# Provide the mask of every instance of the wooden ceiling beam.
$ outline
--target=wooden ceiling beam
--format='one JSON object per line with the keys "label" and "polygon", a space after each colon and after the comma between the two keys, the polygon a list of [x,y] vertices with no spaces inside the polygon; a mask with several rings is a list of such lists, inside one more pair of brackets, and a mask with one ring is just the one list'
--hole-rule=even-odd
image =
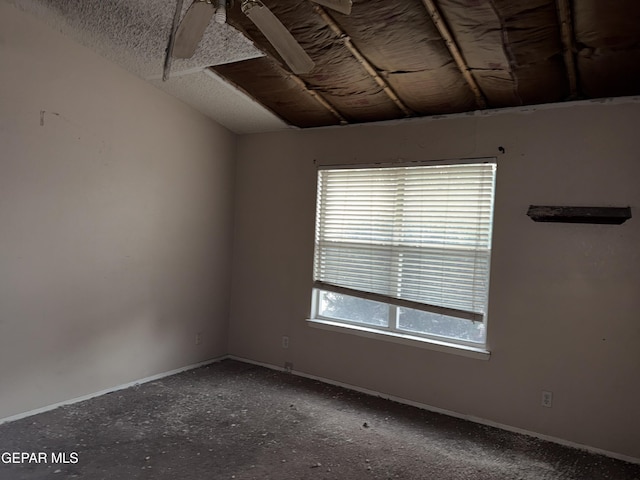
{"label": "wooden ceiling beam", "polygon": [[301,89],[318,103],[332,114],[334,115],[341,125],[345,125],[349,124],[345,117],[328,101],[318,92],[310,88],[300,77],[284,67],[280,61],[269,54],[266,55],[273,60],[274,65],[279,69]]}
{"label": "wooden ceiling beam", "polygon": [[341,125],[347,125],[349,122],[338,112],[336,108],[332,105],[318,92],[309,88],[305,82],[301,78],[287,70],[285,70],[290,78],[303,90],[313,98],[321,105],[335,116],[338,120]]}
{"label": "wooden ceiling beam", "polygon": [[487,105],[485,97],[472,74],[461,53],[460,49],[454,39],[434,0],[422,0],[424,5],[428,12],[434,24],[438,30],[465,80],[475,96],[476,103],[479,108],[486,108]]}
{"label": "wooden ceiling beam", "polygon": [[557,0],[556,2],[561,28],[561,33],[564,61],[569,83],[570,94],[569,99],[575,99],[578,97],[577,72],[575,60],[574,56],[575,48],[572,17],[571,9],[569,0]]}
{"label": "wooden ceiling beam", "polygon": [[379,74],[375,68],[352,42],[350,38],[326,11],[326,10],[318,5],[314,5],[314,9],[317,13],[330,28],[336,36],[344,45],[365,70],[382,89],[389,98],[407,117],[415,115],[415,112],[405,105],[385,79]]}
{"label": "wooden ceiling beam", "polygon": [[[338,121],[340,125],[345,125],[349,124],[345,117],[319,93],[310,89],[303,80],[282,66],[280,62],[268,54],[267,58],[271,60],[274,67],[281,71],[282,74],[292,81],[304,92],[315,100],[319,104],[333,115]],[[290,123],[279,113],[265,105],[252,94],[235,82],[226,77],[220,75],[215,69],[215,67],[209,67],[204,71],[208,71],[217,78],[222,78],[233,87],[255,101],[273,114],[287,123]]]}

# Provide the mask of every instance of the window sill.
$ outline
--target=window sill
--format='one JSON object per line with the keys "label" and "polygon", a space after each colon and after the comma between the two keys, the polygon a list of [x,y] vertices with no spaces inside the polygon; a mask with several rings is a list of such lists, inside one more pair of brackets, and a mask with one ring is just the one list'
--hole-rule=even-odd
{"label": "window sill", "polygon": [[483,360],[489,360],[491,355],[489,351],[481,347],[475,347],[451,343],[394,332],[384,332],[362,326],[351,325],[320,319],[306,319],[310,327],[339,332],[385,341],[457,355]]}

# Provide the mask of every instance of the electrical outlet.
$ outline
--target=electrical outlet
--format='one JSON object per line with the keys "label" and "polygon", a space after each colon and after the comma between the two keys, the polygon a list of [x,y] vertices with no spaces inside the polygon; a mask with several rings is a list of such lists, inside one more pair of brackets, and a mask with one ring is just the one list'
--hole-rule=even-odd
{"label": "electrical outlet", "polygon": [[289,337],[287,336],[283,336],[282,339],[282,348],[285,349],[289,348]]}
{"label": "electrical outlet", "polygon": [[202,332],[197,332],[195,335],[195,343],[196,345],[200,345],[202,342]]}
{"label": "electrical outlet", "polygon": [[541,405],[544,407],[550,408],[552,407],[553,397],[553,393],[548,391],[542,391],[542,396]]}

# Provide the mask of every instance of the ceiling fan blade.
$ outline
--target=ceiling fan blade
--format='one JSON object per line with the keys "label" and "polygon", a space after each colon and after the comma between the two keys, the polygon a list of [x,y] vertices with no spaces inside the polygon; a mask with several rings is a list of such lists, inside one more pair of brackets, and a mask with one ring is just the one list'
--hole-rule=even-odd
{"label": "ceiling fan blade", "polygon": [[263,4],[258,0],[245,0],[242,4],[242,11],[258,28],[277,51],[294,73],[299,74],[309,73],[313,69],[315,65],[313,61],[277,17]]}
{"label": "ceiling fan blade", "polygon": [[329,8],[337,11],[346,15],[349,15],[351,12],[352,4],[352,0],[310,0],[321,5],[325,6]]}
{"label": "ceiling fan blade", "polygon": [[183,0],[176,0],[176,7],[172,23],[172,26],[168,45],[166,51],[163,72],[162,80],[167,81],[169,77],[171,67],[173,51],[175,43],[175,37],[177,32],[181,10],[182,10]]}
{"label": "ceiling fan blade", "polygon": [[192,58],[216,9],[214,5],[204,0],[195,0],[189,8],[177,30],[175,43],[173,49],[173,57],[178,58]]}

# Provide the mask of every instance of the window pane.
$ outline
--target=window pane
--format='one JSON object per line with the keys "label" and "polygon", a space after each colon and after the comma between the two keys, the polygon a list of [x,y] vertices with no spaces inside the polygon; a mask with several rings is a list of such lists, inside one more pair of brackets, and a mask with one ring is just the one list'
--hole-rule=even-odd
{"label": "window pane", "polygon": [[370,325],[388,327],[388,313],[389,307],[387,304],[331,292],[319,291],[319,297],[318,312],[320,316],[350,321]]}
{"label": "window pane", "polygon": [[398,329],[416,333],[436,335],[451,338],[467,341],[481,343],[485,343],[485,324],[480,322],[471,322],[471,321],[449,316],[401,307],[398,310]]}

